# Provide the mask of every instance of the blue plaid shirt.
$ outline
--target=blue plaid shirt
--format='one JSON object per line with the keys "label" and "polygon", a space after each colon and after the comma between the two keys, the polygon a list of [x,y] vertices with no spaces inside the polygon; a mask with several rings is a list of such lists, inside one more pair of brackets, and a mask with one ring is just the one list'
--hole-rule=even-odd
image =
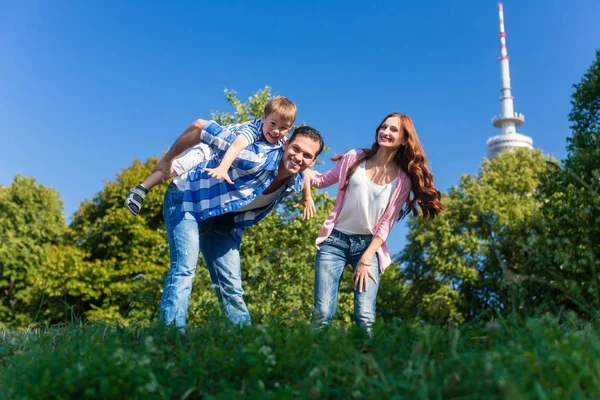
{"label": "blue plaid shirt", "polygon": [[237,242],[240,243],[245,228],[255,224],[261,220],[285,197],[295,192],[300,193],[304,183],[304,177],[303,173],[292,175],[286,182],[283,189],[271,204],[261,208],[235,213],[236,210],[245,206],[251,202],[265,190],[276,177],[279,162],[283,154],[282,146],[278,143],[272,144],[265,141],[255,142],[242,151],[228,172],[234,184],[232,185],[223,180],[218,180],[208,176],[204,168],[216,168],[236,136],[227,127],[223,128],[214,121],[208,121],[201,134],[201,141],[211,146],[214,152],[212,157],[202,162],[189,172],[185,184],[182,208],[184,219],[194,219],[198,222],[230,212],[234,212],[234,223],[233,232]]}

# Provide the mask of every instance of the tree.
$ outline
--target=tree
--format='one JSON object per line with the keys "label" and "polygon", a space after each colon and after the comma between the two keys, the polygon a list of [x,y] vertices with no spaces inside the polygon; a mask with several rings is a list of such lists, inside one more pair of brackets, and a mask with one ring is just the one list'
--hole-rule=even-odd
{"label": "tree", "polygon": [[28,325],[35,316],[35,310],[38,305],[34,300],[35,296],[31,289],[31,280],[40,274],[40,266],[53,245],[59,245],[63,243],[66,227],[63,212],[63,203],[55,190],[36,183],[35,178],[17,175],[11,184],[0,188],[0,327],[22,327]]}
{"label": "tree", "polygon": [[44,299],[47,306],[41,312],[47,322],[70,321],[74,318],[112,320],[124,322],[126,318],[130,320],[149,320],[156,312],[156,298],[160,293],[161,282],[168,265],[168,246],[165,239],[165,231],[162,219],[162,191],[159,186],[149,194],[144,202],[144,212],[133,218],[122,204],[128,190],[147,177],[158,158],[152,157],[143,163],[135,159],[132,166],[118,173],[115,181],[106,182],[105,187],[91,200],[85,200],[75,214],[69,232],[69,245],[53,247],[42,267],[42,273],[34,279],[35,288]]}
{"label": "tree", "polygon": [[571,103],[573,107],[569,117],[573,134],[568,140],[568,154],[563,167],[553,165],[543,177],[539,192],[539,198],[543,200],[541,215],[528,246],[530,257],[529,268],[537,278],[528,283],[532,293],[538,293],[536,299],[538,303],[550,301],[556,306],[574,309],[582,313],[594,315],[600,310],[600,289],[598,279],[598,270],[600,266],[600,49],[596,54],[596,59],[575,88]]}
{"label": "tree", "polygon": [[566,177],[573,183],[585,187],[594,183],[598,184],[600,167],[600,50],[597,50],[595,60],[583,77],[579,84],[574,85],[575,90],[571,103],[573,107],[569,115],[573,135],[568,140],[568,156],[564,163]]}
{"label": "tree", "polygon": [[[281,205],[258,224],[246,230],[242,243],[241,260],[245,298],[250,312],[254,320],[259,322],[272,317],[284,319],[293,318],[308,320],[312,310],[313,298],[314,265],[316,253],[314,243],[321,224],[333,207],[333,198],[325,193],[316,193],[313,189],[313,197],[317,206],[317,213],[310,221],[302,220],[301,211],[292,206],[299,200],[298,196],[284,200]],[[233,114],[227,113],[214,114],[213,118],[219,123],[224,124],[240,122],[261,116],[265,106],[272,97],[270,88],[267,86],[243,103],[235,96],[235,91],[225,90],[226,100],[235,110]],[[201,321],[215,309],[216,299],[210,288],[210,280],[207,273],[202,268],[193,286],[202,288],[203,293],[209,293],[208,297],[198,294],[198,289],[194,289],[190,303],[190,320]],[[350,286],[346,284],[340,296],[340,312],[342,319],[349,321],[352,314],[352,300]]]}
{"label": "tree", "polygon": [[542,152],[520,149],[512,153],[505,153],[491,160],[485,160],[477,176],[463,175],[458,186],[453,187],[443,198],[448,210],[437,219],[427,220],[413,218],[409,220],[408,244],[397,259],[403,266],[402,274],[407,285],[405,299],[408,309],[419,310],[422,316],[430,319],[462,321],[481,312],[490,306],[505,307],[509,302],[508,290],[511,282],[524,273],[525,254],[524,248],[534,219],[538,214],[541,203],[534,195],[539,182],[539,175],[548,168]]}
{"label": "tree", "polygon": [[[153,157],[143,162],[135,160],[133,165],[118,173],[115,180],[106,182],[104,188],[91,200],[85,200],[75,214],[70,229],[70,245],[51,247],[42,271],[34,280],[36,290],[44,300],[41,314],[46,321],[56,322],[78,318],[110,320],[128,323],[135,321],[146,321],[156,318],[165,276],[169,265],[169,256],[162,210],[163,196],[166,185],[155,187],[145,199],[142,211],[137,217],[132,217],[122,205],[127,191],[145,178],[158,159]],[[314,194],[319,210],[311,221],[303,221],[299,210],[292,206],[299,198],[288,199],[259,224],[246,230],[242,245],[242,267],[247,303],[255,321],[261,321],[267,316],[286,318],[294,315],[307,320],[312,307],[313,271],[315,252],[314,242],[321,224],[333,206],[333,199],[325,193]],[[218,313],[217,298],[214,294],[209,276],[201,256],[190,301],[189,323],[201,323],[209,317]],[[223,124],[243,121],[260,116],[271,96],[270,87],[265,87],[243,103],[236,98],[234,91],[225,90],[226,100],[234,107],[235,112],[214,114],[213,118]],[[349,320],[352,304],[351,295],[347,294],[341,308]]]}

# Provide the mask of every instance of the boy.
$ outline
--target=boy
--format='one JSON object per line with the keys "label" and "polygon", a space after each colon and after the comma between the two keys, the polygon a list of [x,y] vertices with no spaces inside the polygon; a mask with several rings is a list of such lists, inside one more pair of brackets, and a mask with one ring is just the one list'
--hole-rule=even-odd
{"label": "boy", "polygon": [[[246,168],[236,164],[236,160],[247,146],[257,143],[265,152],[280,148],[286,140],[286,135],[295,120],[296,114],[296,107],[293,102],[283,96],[277,96],[270,100],[265,107],[262,117],[245,123],[229,125],[223,128],[236,135],[235,139],[227,149],[219,165],[215,168],[201,168],[202,171],[206,171],[209,177],[224,179],[228,184],[235,185],[228,173],[233,164],[232,173],[239,175],[247,174],[249,175],[258,173],[257,168]],[[216,156],[218,149],[213,148],[214,144],[208,145],[204,143],[200,143],[183,156],[173,161],[171,170],[173,175],[181,176],[186,174],[199,164]],[[130,190],[126,198],[124,205],[133,215],[137,215],[141,208],[141,204],[148,193],[154,186],[167,180],[171,176],[166,176],[160,171],[155,171],[143,182]],[[310,188],[304,191],[304,197],[302,202],[305,206],[305,217],[312,214],[314,206],[310,197]],[[203,120],[196,121],[203,124]],[[198,174],[194,175],[199,179]]]}

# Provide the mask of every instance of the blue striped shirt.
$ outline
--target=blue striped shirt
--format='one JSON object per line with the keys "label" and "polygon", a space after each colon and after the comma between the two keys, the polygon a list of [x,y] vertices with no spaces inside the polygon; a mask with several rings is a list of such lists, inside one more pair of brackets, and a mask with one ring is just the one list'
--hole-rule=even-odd
{"label": "blue striped shirt", "polygon": [[208,176],[204,168],[216,168],[227,150],[237,135],[241,134],[237,125],[232,127],[236,133],[231,132],[228,125],[225,129],[212,120],[205,124],[201,134],[201,141],[207,144],[213,149],[214,153],[212,157],[202,162],[189,172],[185,182],[182,209],[185,219],[193,219],[200,221],[230,212],[234,212],[234,226],[233,230],[236,240],[240,243],[245,228],[255,224],[261,220],[285,197],[295,192],[300,193],[304,183],[304,177],[303,173],[293,175],[286,182],[284,188],[268,206],[235,214],[235,210],[245,206],[251,202],[265,190],[276,177],[279,163],[283,154],[283,149],[279,143],[272,144],[263,140],[252,143],[242,151],[228,172],[234,184],[232,185],[223,180],[218,180]]}

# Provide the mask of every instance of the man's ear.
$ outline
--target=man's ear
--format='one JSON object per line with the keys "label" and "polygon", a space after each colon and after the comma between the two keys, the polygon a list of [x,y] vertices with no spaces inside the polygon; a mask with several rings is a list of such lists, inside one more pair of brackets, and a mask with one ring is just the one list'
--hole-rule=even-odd
{"label": "man's ear", "polygon": [[315,158],[309,165],[308,167],[311,168],[314,166],[318,159],[319,158]]}

